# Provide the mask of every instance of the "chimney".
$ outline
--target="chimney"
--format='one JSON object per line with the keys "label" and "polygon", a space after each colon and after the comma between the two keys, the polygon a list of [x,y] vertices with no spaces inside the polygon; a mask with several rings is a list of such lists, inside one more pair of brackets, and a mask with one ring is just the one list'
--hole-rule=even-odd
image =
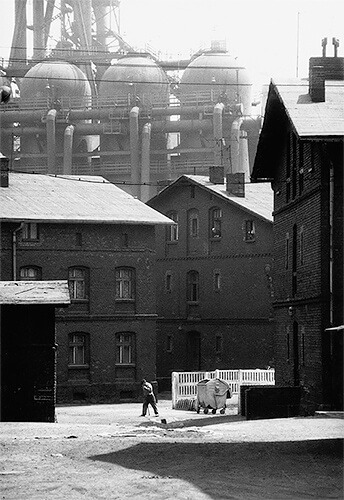
{"label": "chimney", "polygon": [[326,57],[326,46],[327,40],[326,38],[322,40],[323,52],[323,57],[312,57],[309,61],[309,94],[313,102],[325,102],[325,80],[336,80],[340,81],[344,80],[344,58],[340,57],[337,57],[337,50],[340,42],[335,38],[331,39],[334,46],[334,57]]}
{"label": "chimney", "polygon": [[224,166],[216,165],[214,166],[210,166],[209,169],[209,181],[214,184],[223,184],[224,182]]}
{"label": "chimney", "polygon": [[245,197],[245,173],[243,172],[238,172],[236,173],[231,173],[226,175],[226,190],[228,194],[240,197]]}
{"label": "chimney", "polygon": [[8,187],[9,185],[9,173],[8,175],[9,169],[9,159],[0,153],[0,187]]}

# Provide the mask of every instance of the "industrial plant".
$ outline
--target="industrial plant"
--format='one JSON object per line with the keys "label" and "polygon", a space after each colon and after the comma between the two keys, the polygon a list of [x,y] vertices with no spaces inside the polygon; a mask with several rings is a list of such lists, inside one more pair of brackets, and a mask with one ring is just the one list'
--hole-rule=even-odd
{"label": "industrial plant", "polygon": [[[28,173],[100,175],[145,202],[159,192],[160,188],[183,174],[207,174],[210,166],[223,166],[225,174],[242,172],[249,181],[261,126],[261,117],[252,111],[252,81],[247,70],[234,55],[229,53],[223,41],[215,39],[208,48],[201,49],[186,60],[164,60],[151,48],[138,49],[130,46],[121,36],[119,18],[120,0],[33,0],[30,4],[25,0],[15,0],[15,24],[9,60],[2,69],[0,85],[12,91],[11,100],[2,103],[0,111],[1,129],[1,153],[11,159],[11,170]],[[57,25],[60,39],[52,46],[50,33]],[[28,32],[32,38],[32,56],[28,57]]]}

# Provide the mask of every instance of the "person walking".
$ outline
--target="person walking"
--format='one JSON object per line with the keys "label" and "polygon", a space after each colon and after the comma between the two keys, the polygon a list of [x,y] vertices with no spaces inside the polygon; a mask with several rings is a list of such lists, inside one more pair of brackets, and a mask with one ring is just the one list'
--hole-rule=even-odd
{"label": "person walking", "polygon": [[156,398],[154,394],[152,384],[146,381],[146,379],[141,380],[141,384],[143,392],[143,403],[142,412],[141,416],[146,416],[147,408],[149,412],[148,405],[150,404],[152,407],[154,411],[155,417],[159,416],[158,413]]}

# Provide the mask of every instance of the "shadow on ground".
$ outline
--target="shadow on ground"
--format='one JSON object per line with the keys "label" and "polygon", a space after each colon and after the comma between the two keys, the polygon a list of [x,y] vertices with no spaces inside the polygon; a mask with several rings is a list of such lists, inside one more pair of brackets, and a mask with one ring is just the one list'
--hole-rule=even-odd
{"label": "shadow on ground", "polygon": [[137,426],[140,427],[149,427],[153,425],[158,426],[162,428],[177,428],[198,427],[202,427],[219,424],[232,423],[238,421],[244,421],[247,419],[240,415],[217,415],[210,415],[203,418],[199,417],[195,418],[196,413],[192,418],[178,421],[178,420],[169,422],[168,420],[164,423],[162,423],[162,419],[158,418],[152,420],[144,421]]}
{"label": "shadow on ground", "polygon": [[249,500],[260,499],[287,499],[294,500],[310,498],[316,499],[343,498],[343,439],[293,442],[253,443],[182,443],[178,442],[158,443],[144,442],[116,452],[88,457],[94,461],[100,461],[143,472],[142,478],[155,480],[178,479],[196,487],[211,498],[221,499],[240,498]]}

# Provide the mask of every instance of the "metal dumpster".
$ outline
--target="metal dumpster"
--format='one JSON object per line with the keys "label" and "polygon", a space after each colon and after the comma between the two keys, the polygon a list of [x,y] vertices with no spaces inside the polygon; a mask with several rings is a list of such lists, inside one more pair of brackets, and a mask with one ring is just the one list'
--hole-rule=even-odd
{"label": "metal dumpster", "polygon": [[230,388],[228,384],[224,381],[218,378],[213,379],[204,379],[200,381],[197,385],[196,412],[199,413],[201,408],[204,408],[204,413],[207,414],[211,408],[213,414],[215,414],[217,409],[220,409],[220,413],[223,414],[225,413],[226,405],[226,401],[227,397],[231,397]]}

